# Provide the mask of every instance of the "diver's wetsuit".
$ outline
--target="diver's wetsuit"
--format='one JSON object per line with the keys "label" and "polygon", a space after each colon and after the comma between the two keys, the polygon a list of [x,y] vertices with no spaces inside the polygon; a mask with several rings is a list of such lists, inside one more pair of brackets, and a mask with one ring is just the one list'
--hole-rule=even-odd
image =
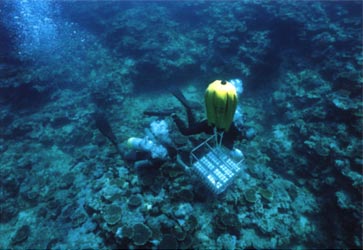
{"label": "diver's wetsuit", "polygon": [[[136,166],[138,162],[139,163],[143,165],[145,168],[145,166],[152,167],[160,167],[164,162],[165,164],[166,160],[167,159],[153,158],[151,152],[148,151],[132,150],[128,152],[126,151],[123,156],[125,161],[129,163],[133,163],[135,167]],[[177,152],[176,148],[171,145],[159,143],[164,147],[165,147],[168,152],[168,156],[172,159],[176,159]]]}
{"label": "diver's wetsuit", "polygon": [[[180,96],[176,96],[178,100],[182,103],[186,110],[188,122],[188,128],[185,124],[180,118],[180,117],[175,114],[172,115],[172,117],[179,130],[182,134],[187,136],[189,135],[193,135],[201,133],[204,133],[212,135],[214,132],[214,128],[208,125],[207,119],[197,122],[195,120],[194,115],[190,106],[185,103],[185,100],[180,100]],[[230,129],[224,133],[223,138],[223,145],[229,148],[233,148],[234,141],[243,139],[244,137],[243,133],[238,130],[236,126],[232,122]]]}

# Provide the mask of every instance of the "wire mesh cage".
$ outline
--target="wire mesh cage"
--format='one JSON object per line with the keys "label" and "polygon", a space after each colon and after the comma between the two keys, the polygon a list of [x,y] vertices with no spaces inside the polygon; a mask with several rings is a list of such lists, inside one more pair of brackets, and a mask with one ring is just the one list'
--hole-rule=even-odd
{"label": "wire mesh cage", "polygon": [[192,150],[190,154],[190,159],[193,171],[197,174],[199,178],[207,187],[211,191],[215,194],[219,194],[223,192],[233,181],[243,169],[243,165],[244,157],[241,151],[237,158],[235,152],[235,151],[228,149],[222,145],[218,145],[216,142],[215,144],[217,135],[215,134],[199,145]]}

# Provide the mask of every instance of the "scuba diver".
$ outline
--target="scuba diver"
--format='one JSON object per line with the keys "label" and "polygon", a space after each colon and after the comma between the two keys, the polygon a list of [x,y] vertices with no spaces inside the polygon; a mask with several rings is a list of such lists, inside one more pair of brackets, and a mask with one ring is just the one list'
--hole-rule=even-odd
{"label": "scuba diver", "polygon": [[[238,116],[236,115],[237,103],[238,99],[235,85],[225,80],[215,80],[214,82],[210,83],[205,92],[205,101],[207,116],[207,118],[201,121],[196,121],[191,106],[185,98],[181,91],[177,89],[171,93],[179,100],[186,110],[188,122],[188,127],[175,112],[171,112],[171,116],[179,130],[182,134],[187,136],[202,133],[210,134],[217,133],[219,137],[220,143],[221,143],[228,148],[233,149],[234,141],[245,139],[251,140],[256,135],[256,131],[252,128],[245,126],[240,110],[238,110]],[[145,114],[149,114],[151,113],[146,111]]]}
{"label": "scuba diver", "polygon": [[[241,113],[234,122],[236,116],[237,102],[238,101],[236,87],[230,82],[223,80],[217,80],[209,84],[205,94],[205,102],[207,113],[207,119],[200,121],[196,121],[194,116],[192,104],[187,101],[181,91],[177,89],[172,91],[172,94],[179,100],[186,110],[188,122],[188,127],[184,122],[175,112],[175,109],[160,111],[144,111],[144,115],[162,117],[171,116],[176,125],[181,133],[187,136],[202,133],[217,135],[217,144],[222,144],[229,149],[233,149],[235,140],[252,139],[256,134],[254,128],[249,128],[243,125],[242,117]],[[170,140],[164,140],[169,138],[167,124],[163,121],[153,122],[150,126],[152,133],[148,132],[145,138],[130,138],[127,143],[128,147],[132,149],[129,153],[125,154],[126,161],[133,162],[135,167],[144,166],[159,166],[168,159],[176,159],[177,151],[173,144]]]}
{"label": "scuba diver", "polygon": [[[152,128],[155,140],[147,141],[149,137],[132,139],[134,138],[129,139],[128,144],[136,151],[140,150],[149,153],[147,161],[150,161],[150,157],[155,160],[146,165],[151,166],[158,165],[163,162],[175,161],[178,167],[182,167],[189,177],[193,177],[193,184],[200,190],[205,190],[217,195],[222,193],[245,168],[243,162],[245,158],[243,152],[234,145],[235,140],[252,139],[256,134],[254,129],[246,127],[244,123],[241,110],[236,103],[238,102],[237,91],[239,83],[240,94],[243,90],[242,81],[235,79],[230,81],[220,80],[216,80],[209,84],[205,92],[205,103],[207,118],[200,121],[196,121],[192,109],[192,103],[188,102],[180,90],[175,90],[171,93],[179,100],[186,110],[188,121],[187,126],[184,122],[176,113],[175,109],[160,111],[144,111],[145,115],[164,117],[171,116],[171,117],[182,134],[187,136],[201,133],[212,134],[209,138],[195,147],[187,153],[182,147],[176,150],[168,134],[163,132],[168,130],[158,125],[156,130]],[[174,155],[168,155],[171,151],[165,149],[167,145],[172,146]],[[134,162],[134,167],[139,167],[138,160]],[[163,120],[158,123],[165,123],[167,129],[167,123]],[[166,142],[163,138],[169,138]],[[204,184],[203,188],[200,184]],[[159,163],[155,162],[157,159]]]}

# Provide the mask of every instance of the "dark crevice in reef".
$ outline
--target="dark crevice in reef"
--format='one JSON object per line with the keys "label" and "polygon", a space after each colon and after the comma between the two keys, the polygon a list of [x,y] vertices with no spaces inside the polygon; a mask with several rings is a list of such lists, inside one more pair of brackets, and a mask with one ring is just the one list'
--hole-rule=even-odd
{"label": "dark crevice in reef", "polygon": [[26,85],[21,85],[17,87],[8,87],[0,88],[0,105],[9,105],[12,111],[15,112],[20,111],[18,112],[25,111],[35,111],[40,108],[50,100],[50,95],[51,91],[49,90],[42,92],[36,89],[29,84],[24,84]]}

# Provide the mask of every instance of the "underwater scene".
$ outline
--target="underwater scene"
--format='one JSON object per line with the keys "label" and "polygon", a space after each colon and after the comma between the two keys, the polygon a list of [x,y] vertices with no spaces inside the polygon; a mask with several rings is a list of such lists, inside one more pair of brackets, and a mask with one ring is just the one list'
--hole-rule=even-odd
{"label": "underwater scene", "polygon": [[254,1],[83,1],[1,0],[0,8],[0,249],[222,249],[226,250],[261,249],[362,249],[363,137],[363,106],[362,1]]}

